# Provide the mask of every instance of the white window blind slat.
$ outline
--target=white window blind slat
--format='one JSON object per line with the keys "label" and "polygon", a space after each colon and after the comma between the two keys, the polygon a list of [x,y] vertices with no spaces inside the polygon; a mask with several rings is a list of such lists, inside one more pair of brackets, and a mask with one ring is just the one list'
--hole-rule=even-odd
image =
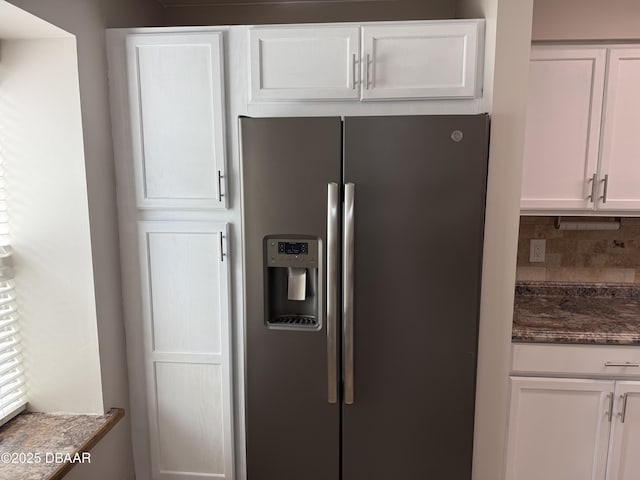
{"label": "white window blind slat", "polygon": [[5,340],[10,339],[15,335],[17,334],[17,330],[14,329],[10,327],[3,331],[0,331],[0,342],[4,342]]}
{"label": "white window blind slat", "polygon": [[20,385],[23,383],[22,380],[23,371],[20,367],[16,368],[14,366],[13,370],[0,376],[0,395],[5,396],[13,390],[12,385]]}
{"label": "white window blind slat", "polygon": [[2,400],[0,400],[0,408],[4,411],[6,407],[16,408],[11,406],[20,400],[20,399],[25,397],[24,382],[13,384],[7,391],[2,393]]}
{"label": "white window blind slat", "polygon": [[0,379],[6,373],[15,370],[21,370],[21,366],[22,360],[20,356],[16,354],[9,360],[4,361],[0,367]]}
{"label": "white window blind slat", "polygon": [[7,180],[4,162],[4,155],[7,151],[0,142],[0,425],[24,409],[27,400],[26,395],[25,380],[23,370],[18,321],[19,317],[17,307],[10,242],[9,227],[10,210],[7,199],[8,197]]}
{"label": "white window blind slat", "polygon": [[18,324],[17,323],[17,317],[15,316],[10,315],[5,317],[0,317],[0,329],[3,329],[10,326]]}
{"label": "white window blind slat", "polygon": [[19,345],[19,338],[15,338],[18,336],[14,336],[5,342],[0,343],[0,355],[5,353],[5,352],[17,350]]}

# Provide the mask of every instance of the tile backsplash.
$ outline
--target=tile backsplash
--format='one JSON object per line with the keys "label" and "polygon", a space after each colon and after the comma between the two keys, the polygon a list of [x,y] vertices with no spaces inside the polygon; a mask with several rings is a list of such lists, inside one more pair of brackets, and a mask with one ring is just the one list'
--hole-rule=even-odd
{"label": "tile backsplash", "polygon": [[[555,217],[535,217],[523,216],[520,220],[517,267],[517,280],[626,283],[640,283],[640,218],[621,218],[621,229],[614,231],[577,231],[556,229],[554,223]],[[546,239],[546,257],[543,263],[530,263],[530,239]]]}

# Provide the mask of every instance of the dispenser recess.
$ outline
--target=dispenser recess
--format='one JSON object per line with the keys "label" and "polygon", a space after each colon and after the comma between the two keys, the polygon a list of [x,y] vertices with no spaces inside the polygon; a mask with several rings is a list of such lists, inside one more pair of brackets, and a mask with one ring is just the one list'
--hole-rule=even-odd
{"label": "dispenser recess", "polygon": [[272,329],[317,331],[321,329],[321,267],[321,242],[318,238],[293,235],[264,237],[265,293],[265,325]]}

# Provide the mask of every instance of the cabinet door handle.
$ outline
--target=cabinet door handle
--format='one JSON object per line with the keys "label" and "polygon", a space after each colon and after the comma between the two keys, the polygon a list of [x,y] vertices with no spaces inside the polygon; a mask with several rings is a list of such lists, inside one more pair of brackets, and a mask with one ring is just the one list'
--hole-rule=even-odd
{"label": "cabinet door handle", "polygon": [[369,90],[370,84],[370,66],[371,62],[369,54],[366,54],[366,60],[365,73],[366,71],[365,80],[365,88]]}
{"label": "cabinet door handle", "polygon": [[640,367],[640,363],[625,361],[627,362],[616,362],[608,361],[604,363],[605,368],[606,367]]}
{"label": "cabinet door handle", "polygon": [[224,258],[228,255],[224,252],[224,243],[225,237],[223,233],[224,232],[220,232],[220,238],[219,236],[220,244],[220,261],[223,262],[224,262]]}
{"label": "cabinet door handle", "polygon": [[609,408],[607,413],[606,411],[606,413],[608,417],[608,421],[611,422],[612,420],[614,404],[614,394],[612,391],[611,393],[606,396],[609,400]]}
{"label": "cabinet door handle", "polygon": [[352,89],[356,89],[357,82],[356,77],[356,62],[357,64],[356,57],[356,53],[352,54]]}
{"label": "cabinet door handle", "polygon": [[621,423],[625,423],[627,405],[628,393],[623,394],[625,395],[621,395],[621,398],[623,402],[621,414]]}
{"label": "cabinet door handle", "polygon": [[602,199],[602,203],[605,204],[606,204],[607,200],[608,182],[608,174],[607,175],[606,173],[603,181],[604,183],[603,194],[600,198]]}
{"label": "cabinet door handle", "polygon": [[596,194],[597,183],[596,179],[597,175],[595,172],[592,177],[589,181],[591,182],[591,193],[587,198],[591,201],[589,202],[594,203]]}
{"label": "cabinet door handle", "polygon": [[224,195],[222,192],[222,178],[224,178],[224,176],[220,170],[219,169],[217,173],[218,175],[218,198],[219,202],[222,202],[222,197],[223,199]]}

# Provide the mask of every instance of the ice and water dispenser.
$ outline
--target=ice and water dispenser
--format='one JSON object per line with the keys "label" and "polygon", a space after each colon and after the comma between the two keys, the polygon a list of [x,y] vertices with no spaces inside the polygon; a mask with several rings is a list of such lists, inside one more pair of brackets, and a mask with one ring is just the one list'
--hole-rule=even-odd
{"label": "ice and water dispenser", "polygon": [[268,328],[288,330],[320,330],[322,313],[321,304],[321,243],[319,239],[310,237],[270,236],[264,239],[265,245],[264,253],[265,269],[266,273],[265,278],[265,322]]}

